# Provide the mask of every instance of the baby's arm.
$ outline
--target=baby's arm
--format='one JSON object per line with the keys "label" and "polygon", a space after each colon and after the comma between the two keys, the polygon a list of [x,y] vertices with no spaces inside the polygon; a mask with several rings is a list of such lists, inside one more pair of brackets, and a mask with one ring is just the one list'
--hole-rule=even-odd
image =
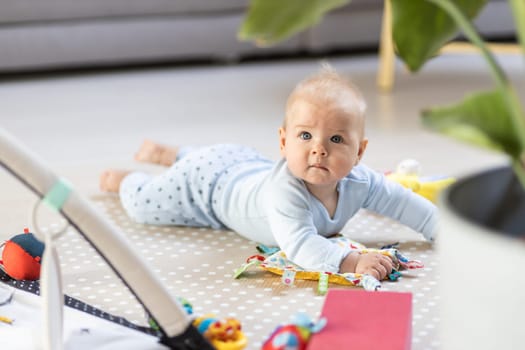
{"label": "baby's arm", "polygon": [[286,255],[288,259],[305,269],[311,271],[367,273],[375,277],[383,277],[392,270],[392,263],[388,257],[375,257],[375,253],[369,253],[358,256],[353,255],[349,245],[341,246],[335,244],[319,233],[316,223],[321,221],[325,218],[314,217],[316,210],[309,201],[311,197],[303,183],[285,176],[279,181],[274,181],[270,189],[267,199],[267,213],[271,231],[277,244]]}
{"label": "baby's arm", "polygon": [[382,175],[373,171],[368,171],[370,184],[369,195],[363,206],[363,207],[394,219],[420,233],[429,241],[433,241],[437,231],[438,217],[439,213],[437,208],[433,203],[428,200],[395,182],[388,180]]}
{"label": "baby's arm", "polygon": [[344,273],[348,272],[362,274],[367,274],[371,275],[377,279],[380,280],[384,279],[387,275],[391,273],[393,268],[393,262],[389,257],[379,253],[371,252],[363,254],[356,252],[351,252],[342,260],[339,272]]}

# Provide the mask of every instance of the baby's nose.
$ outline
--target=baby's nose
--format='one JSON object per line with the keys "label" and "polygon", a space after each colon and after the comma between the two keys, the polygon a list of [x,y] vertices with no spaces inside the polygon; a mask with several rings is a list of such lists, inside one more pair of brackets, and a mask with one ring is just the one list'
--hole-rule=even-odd
{"label": "baby's nose", "polygon": [[316,143],[312,148],[311,153],[314,155],[326,156],[327,154],[326,148],[321,144],[323,143]]}

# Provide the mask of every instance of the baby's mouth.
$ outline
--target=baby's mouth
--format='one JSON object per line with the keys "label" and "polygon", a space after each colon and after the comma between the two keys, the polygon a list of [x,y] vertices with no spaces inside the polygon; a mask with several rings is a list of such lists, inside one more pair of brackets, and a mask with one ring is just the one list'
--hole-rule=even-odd
{"label": "baby's mouth", "polygon": [[320,164],[312,164],[308,167],[313,168],[319,169],[321,170],[328,171],[328,169]]}

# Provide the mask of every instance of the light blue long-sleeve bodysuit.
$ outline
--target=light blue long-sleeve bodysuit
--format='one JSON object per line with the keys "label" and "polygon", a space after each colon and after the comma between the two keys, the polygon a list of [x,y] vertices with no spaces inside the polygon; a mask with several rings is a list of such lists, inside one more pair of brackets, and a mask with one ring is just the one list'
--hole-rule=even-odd
{"label": "light blue long-sleeve bodysuit", "polygon": [[214,228],[228,228],[251,240],[268,245],[278,245],[290,260],[308,270],[337,272],[341,262],[351,250],[341,249],[325,238],[341,231],[346,223],[362,207],[394,219],[423,234],[426,239],[432,240],[437,226],[437,208],[430,202],[395,183],[387,180],[383,175],[363,165],[356,165],[349,174],[339,182],[337,189],[339,193],[336,211],[332,218],[319,200],[309,193],[304,183],[290,174],[285,160],[274,162],[261,156],[253,149],[237,145],[221,144],[186,152],[182,148],[176,162],[163,175],[155,176],[137,172],[129,174],[121,183],[120,196],[123,206],[131,218],[141,223],[164,225],[206,226]]}

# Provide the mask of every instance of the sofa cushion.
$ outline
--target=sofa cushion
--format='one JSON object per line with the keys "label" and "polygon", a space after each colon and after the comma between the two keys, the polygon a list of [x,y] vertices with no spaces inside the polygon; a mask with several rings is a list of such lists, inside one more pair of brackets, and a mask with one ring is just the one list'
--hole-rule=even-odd
{"label": "sofa cushion", "polygon": [[151,15],[166,16],[199,14],[203,15],[224,12],[238,12],[243,11],[248,7],[249,0],[83,0],[0,0],[0,23],[12,23],[28,21],[44,21],[107,17],[138,16]]}

